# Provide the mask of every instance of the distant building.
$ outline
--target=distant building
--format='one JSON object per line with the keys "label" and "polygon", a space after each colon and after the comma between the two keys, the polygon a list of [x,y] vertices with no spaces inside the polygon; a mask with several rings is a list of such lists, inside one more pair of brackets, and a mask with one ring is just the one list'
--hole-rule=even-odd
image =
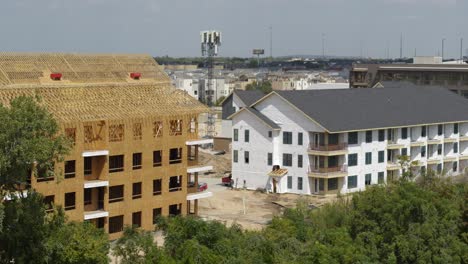
{"label": "distant building", "polygon": [[468,98],[468,64],[354,64],[350,72],[350,88],[371,88],[380,82],[387,81],[404,81],[413,83],[417,85],[432,86],[443,86],[450,90]]}
{"label": "distant building", "polygon": [[328,194],[347,193],[363,190],[368,186],[398,179],[404,173],[397,157],[406,155],[410,160],[418,163],[417,167],[410,168],[417,174],[430,170],[451,175],[463,174],[468,166],[468,107],[467,100],[444,89],[427,88],[423,94],[420,87],[404,87],[404,88],[322,90],[290,91],[274,91],[249,106],[245,107],[231,115],[233,132],[232,141],[232,177],[238,188],[263,189],[277,193],[316,194],[324,195]]}
{"label": "distant building", "polygon": [[176,88],[182,90],[186,92],[195,99],[200,100],[200,92],[199,90],[200,88],[198,79],[192,76],[188,75],[175,75],[176,77],[174,81],[174,84]]}

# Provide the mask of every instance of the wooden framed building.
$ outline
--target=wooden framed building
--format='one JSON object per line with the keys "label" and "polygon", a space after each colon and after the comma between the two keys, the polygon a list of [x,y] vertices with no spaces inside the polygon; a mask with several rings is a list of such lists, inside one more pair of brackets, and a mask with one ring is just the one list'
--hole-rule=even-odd
{"label": "wooden framed building", "polygon": [[197,214],[199,199],[210,196],[209,191],[198,192],[198,173],[213,168],[198,164],[198,146],[211,141],[199,138],[197,119],[199,114],[209,111],[206,107],[185,93],[172,87],[169,79],[152,57],[145,55],[50,54],[0,53],[0,102],[7,106],[11,99],[21,95],[36,96],[56,118],[64,132],[75,144],[63,163],[56,165],[56,178],[31,178],[31,187],[44,195],[46,201],[63,206],[70,221],[89,221],[109,232],[111,240],[119,237],[124,225],[136,225],[148,230],[154,230],[153,220],[160,215]]}

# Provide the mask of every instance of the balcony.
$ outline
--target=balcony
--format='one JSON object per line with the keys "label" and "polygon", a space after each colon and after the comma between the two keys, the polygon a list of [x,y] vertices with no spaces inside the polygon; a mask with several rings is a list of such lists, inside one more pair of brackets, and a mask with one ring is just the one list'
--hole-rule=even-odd
{"label": "balcony", "polygon": [[106,211],[102,210],[96,210],[94,211],[90,211],[84,212],[84,220],[88,220],[95,219],[103,217],[108,217],[109,215],[110,214]]}
{"label": "balcony", "polygon": [[340,155],[344,155],[348,153],[348,144],[346,143],[339,143],[337,144],[332,144],[322,145],[314,144],[310,144],[308,152],[311,155],[333,156]]}
{"label": "balcony", "polygon": [[399,164],[397,160],[391,160],[387,161],[387,167],[386,165],[387,170],[399,170],[401,169],[401,165]]}
{"label": "balcony", "polygon": [[325,168],[316,168],[310,167],[309,170],[308,175],[309,177],[322,178],[331,178],[346,177],[348,174],[348,169],[346,165],[342,165],[344,166],[329,167]]}
{"label": "balcony", "polygon": [[404,147],[406,145],[402,144],[398,144],[397,141],[398,140],[388,140],[387,143],[387,149],[400,149]]}
{"label": "balcony", "polygon": [[213,166],[200,165],[199,163],[198,154],[198,146],[188,146],[187,163],[187,173],[196,173],[200,172],[209,171],[213,169]]}
{"label": "balcony", "polygon": [[449,137],[451,138],[444,138],[444,143],[454,143],[458,141],[458,140],[459,139],[455,138]]}

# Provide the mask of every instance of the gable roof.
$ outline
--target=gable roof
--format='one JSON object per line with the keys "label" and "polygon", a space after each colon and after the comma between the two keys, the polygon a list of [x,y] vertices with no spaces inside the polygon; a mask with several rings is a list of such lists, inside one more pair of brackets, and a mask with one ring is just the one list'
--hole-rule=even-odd
{"label": "gable roof", "polygon": [[[0,104],[8,106],[13,98],[20,96],[37,96],[41,98],[41,102],[54,116],[61,123],[81,121],[119,120],[160,117],[174,115],[196,115],[203,112],[209,112],[208,108],[184,92],[173,87],[168,77],[151,56],[147,55],[101,54],[26,53],[0,53]],[[63,73],[62,80],[56,81],[49,78],[52,72]],[[132,72],[141,72],[141,79],[135,80],[129,77]]]}
{"label": "gable roof", "polygon": [[270,119],[254,108],[250,107],[248,107],[244,108],[253,114],[257,117],[267,125],[273,129],[281,129],[280,126]]}
{"label": "gable roof", "polygon": [[265,95],[262,91],[256,90],[234,90],[233,93],[237,95],[241,101],[243,101],[246,106],[249,106],[256,102],[258,100],[265,96]]}
{"label": "gable roof", "polygon": [[256,117],[266,125],[274,130],[278,130],[281,129],[280,126],[270,119],[254,108],[252,107],[245,107],[240,110],[234,113],[230,116],[229,115],[228,119],[233,119],[231,118],[239,114],[244,111],[246,111],[252,114]]}
{"label": "gable roof", "polygon": [[380,89],[359,89],[325,90],[277,91],[273,92],[282,97],[330,132],[334,133],[339,132],[371,129],[441,123],[468,121],[468,100],[445,89],[429,88],[422,89],[414,87],[406,87],[404,88]]}

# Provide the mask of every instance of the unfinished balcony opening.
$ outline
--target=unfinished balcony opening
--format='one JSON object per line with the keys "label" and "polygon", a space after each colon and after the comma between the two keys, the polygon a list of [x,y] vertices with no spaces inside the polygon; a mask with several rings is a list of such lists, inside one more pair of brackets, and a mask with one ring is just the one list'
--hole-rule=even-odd
{"label": "unfinished balcony opening", "polygon": [[187,193],[194,193],[198,192],[198,172],[194,173],[187,173]]}
{"label": "unfinished balcony opening", "polygon": [[104,171],[104,167],[106,166],[106,156],[97,156],[95,157],[84,157],[83,165],[84,163],[83,171],[84,177],[86,181],[97,180],[101,180],[106,179]]}
{"label": "unfinished balcony opening", "polygon": [[198,145],[190,145],[188,146],[187,147],[187,153],[188,163],[188,167],[195,166],[199,165],[198,164]]}
{"label": "unfinished balcony opening", "polygon": [[84,189],[84,198],[83,196],[84,210],[85,212],[102,211],[104,211],[104,198],[107,188],[108,187],[99,187],[95,188],[90,188]]}

